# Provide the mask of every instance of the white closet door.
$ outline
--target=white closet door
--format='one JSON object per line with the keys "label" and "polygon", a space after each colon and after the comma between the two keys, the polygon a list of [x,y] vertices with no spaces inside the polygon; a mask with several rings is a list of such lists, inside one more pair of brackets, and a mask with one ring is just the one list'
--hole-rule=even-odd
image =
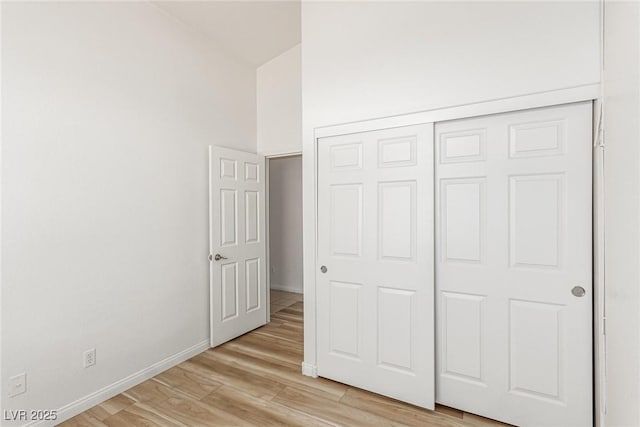
{"label": "white closet door", "polygon": [[214,347],[267,323],[267,311],[265,213],[265,165],[264,156],[216,146],[210,146],[210,298],[211,346]]}
{"label": "white closet door", "polygon": [[437,402],[519,426],[592,426],[592,252],[591,103],[581,103],[436,124],[436,180],[437,386]]}
{"label": "white closet door", "polygon": [[428,408],[434,408],[434,313],[433,124],[417,126],[406,127],[320,139],[318,145],[318,269],[317,273],[318,323],[318,375]]}

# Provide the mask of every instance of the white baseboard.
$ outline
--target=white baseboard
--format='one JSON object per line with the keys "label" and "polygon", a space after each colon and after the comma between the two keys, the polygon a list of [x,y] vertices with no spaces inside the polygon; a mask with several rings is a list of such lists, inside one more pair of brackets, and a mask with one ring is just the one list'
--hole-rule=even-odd
{"label": "white baseboard", "polygon": [[302,362],[302,373],[303,375],[311,377],[316,378],[318,377],[317,370],[317,366],[304,362]]}
{"label": "white baseboard", "polygon": [[187,360],[210,348],[210,342],[208,339],[169,357],[101,389],[62,407],[57,410],[57,418],[55,422],[51,421],[34,421],[23,426],[25,427],[47,427],[56,425],[73,417],[96,405],[117,395],[153,377],[158,374]]}
{"label": "white baseboard", "polygon": [[303,293],[303,289],[301,288],[289,285],[283,285],[272,283],[270,285],[271,289],[301,294]]}

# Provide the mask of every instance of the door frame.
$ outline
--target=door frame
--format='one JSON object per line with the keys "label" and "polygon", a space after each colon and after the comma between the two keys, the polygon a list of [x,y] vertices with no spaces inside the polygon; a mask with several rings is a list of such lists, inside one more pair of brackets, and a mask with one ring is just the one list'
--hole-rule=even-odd
{"label": "door frame", "polygon": [[[304,307],[304,358],[302,364],[302,375],[317,377],[317,332],[316,311],[317,307],[316,288],[318,213],[318,146],[320,138],[428,123],[459,119],[588,101],[594,102],[594,115],[599,112],[600,84],[591,84],[562,89],[442,108],[407,114],[340,124],[310,126],[313,138],[303,139],[303,235],[304,289],[303,293]],[[594,401],[595,425],[601,425],[604,408],[604,362],[603,307],[604,283],[599,272],[603,271],[604,260],[601,248],[602,244],[601,236],[605,229],[600,209],[602,195],[599,189],[599,178],[602,172],[597,166],[598,150],[594,150],[594,162],[593,179],[595,191],[593,193],[594,219],[593,230],[594,258],[593,262],[594,268],[593,287],[594,291],[593,312]],[[597,126],[598,120],[595,116],[593,121]],[[594,137],[599,133],[594,130]]]}

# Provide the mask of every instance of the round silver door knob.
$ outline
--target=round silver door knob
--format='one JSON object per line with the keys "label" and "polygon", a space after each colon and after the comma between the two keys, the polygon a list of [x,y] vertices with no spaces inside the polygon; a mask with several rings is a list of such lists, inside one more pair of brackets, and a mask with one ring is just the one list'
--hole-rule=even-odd
{"label": "round silver door knob", "polygon": [[583,297],[586,293],[585,289],[583,287],[579,286],[574,286],[571,291],[572,294],[577,297]]}
{"label": "round silver door knob", "polygon": [[326,273],[327,271],[327,267],[323,265],[324,266],[321,266],[320,270],[322,273]]}
{"label": "round silver door knob", "polygon": [[223,259],[227,259],[227,258],[219,254],[215,254],[214,259],[215,261],[219,261]]}

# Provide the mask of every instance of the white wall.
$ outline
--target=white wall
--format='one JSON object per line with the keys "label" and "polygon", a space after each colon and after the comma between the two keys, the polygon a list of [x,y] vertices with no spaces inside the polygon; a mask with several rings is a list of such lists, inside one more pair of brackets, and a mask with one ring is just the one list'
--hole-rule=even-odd
{"label": "white wall", "polygon": [[[239,64],[217,53],[149,2],[2,3],[2,17],[2,141],[2,395],[6,397],[8,377],[27,371],[28,393],[3,401],[4,409],[57,409],[179,352],[209,342],[207,146],[213,143],[256,151],[255,70]],[[98,365],[83,370],[82,352],[95,346]]]}
{"label": "white wall", "polygon": [[599,82],[599,14],[599,2],[448,2],[303,2],[302,14],[303,128],[305,292],[309,297],[305,299],[305,363],[315,365],[315,309],[313,300],[315,271],[314,176],[315,153],[313,143],[313,130],[317,127],[552,90]]}
{"label": "white wall", "polygon": [[640,426],[640,2],[621,2],[606,0],[605,4],[604,65],[603,79],[604,83],[605,199],[605,241],[606,331],[606,426]]}
{"label": "white wall", "polygon": [[321,126],[442,107],[599,82],[599,3],[560,2],[304,2],[303,7],[303,95],[305,125]]}
{"label": "white wall", "polygon": [[302,265],[303,261],[302,248],[302,156],[269,159],[269,231],[270,263],[272,270],[270,280],[272,289],[277,289],[300,293],[303,291],[303,274]]}
{"label": "white wall", "polygon": [[301,46],[297,45],[258,68],[256,73],[257,113],[257,125],[258,133],[257,138],[258,152],[268,155],[278,155],[302,152],[301,65]]}

